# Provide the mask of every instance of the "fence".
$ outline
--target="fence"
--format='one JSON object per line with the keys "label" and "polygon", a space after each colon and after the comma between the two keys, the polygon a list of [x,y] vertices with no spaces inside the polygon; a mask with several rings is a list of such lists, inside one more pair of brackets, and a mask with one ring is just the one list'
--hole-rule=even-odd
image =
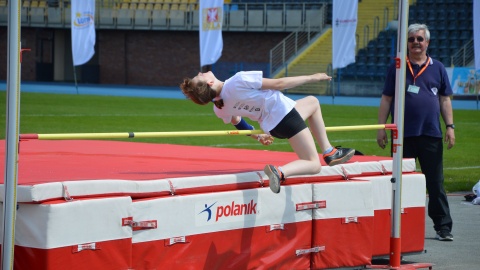
{"label": "fence", "polygon": [[274,74],[285,67],[285,64],[288,63],[291,58],[295,56],[308,45],[315,36],[322,32],[325,26],[326,16],[326,8],[323,4],[319,10],[310,10],[310,14],[305,24],[298,28],[288,36],[280,43],[270,50],[270,74]]}
{"label": "fence", "polygon": [[[199,22],[199,6],[198,1],[186,3],[173,3],[168,2],[158,3],[153,0],[141,1],[97,0],[96,5],[95,24],[98,29],[131,29],[154,30],[172,30],[193,31],[198,30]],[[223,5],[223,22],[222,31],[254,31],[285,32],[294,31],[303,26],[308,21],[314,21],[319,9],[323,7],[323,3],[293,2],[275,3],[271,2],[233,3]],[[23,1],[21,12],[21,23],[23,27],[70,28],[70,20],[71,14],[70,1]],[[8,7],[6,1],[0,1],[0,25],[8,25]]]}

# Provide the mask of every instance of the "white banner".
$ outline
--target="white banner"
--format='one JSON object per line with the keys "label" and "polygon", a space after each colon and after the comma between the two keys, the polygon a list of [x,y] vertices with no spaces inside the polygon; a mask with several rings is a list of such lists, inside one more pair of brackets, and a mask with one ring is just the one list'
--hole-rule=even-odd
{"label": "white banner", "polygon": [[473,1],[473,18],[474,38],[474,44],[475,64],[475,69],[478,70],[480,69],[480,3],[478,0],[474,0],[476,1]]}
{"label": "white banner", "polygon": [[95,15],[95,0],[71,0],[71,24],[72,46],[73,64],[74,66],[81,65],[89,61],[94,54],[95,36],[94,13]]}
{"label": "white banner", "polygon": [[201,66],[213,64],[220,58],[223,47],[222,32],[223,10],[223,0],[200,0],[199,17],[200,52],[200,62]]}
{"label": "white banner", "polygon": [[355,56],[356,40],[355,36],[357,24],[357,20],[358,0],[335,0],[333,2],[332,25],[333,23],[332,32],[333,30],[332,39],[332,65],[333,69],[342,68],[355,61]]}

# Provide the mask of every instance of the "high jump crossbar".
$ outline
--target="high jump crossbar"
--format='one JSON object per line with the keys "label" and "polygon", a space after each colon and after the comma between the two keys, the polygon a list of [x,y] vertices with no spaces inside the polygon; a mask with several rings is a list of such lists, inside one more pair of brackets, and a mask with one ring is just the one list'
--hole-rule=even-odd
{"label": "high jump crossbar", "polygon": [[[265,132],[261,130],[225,130],[221,131],[189,131],[167,132],[130,132],[108,133],[74,133],[30,134],[19,134],[19,140],[30,140],[34,139],[43,140],[59,140],[82,139],[115,139],[138,138],[156,138],[179,137],[217,136],[234,135],[245,135],[262,134]],[[339,131],[349,131],[372,130],[385,129],[396,130],[396,124],[377,124],[375,125],[365,125],[343,126],[326,127],[326,132]]]}

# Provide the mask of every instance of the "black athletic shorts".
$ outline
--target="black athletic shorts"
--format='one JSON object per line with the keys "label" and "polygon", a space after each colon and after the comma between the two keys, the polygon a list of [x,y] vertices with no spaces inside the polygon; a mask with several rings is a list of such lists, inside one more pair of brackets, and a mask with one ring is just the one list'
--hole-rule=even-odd
{"label": "black athletic shorts", "polygon": [[270,134],[274,137],[280,139],[289,139],[294,136],[307,127],[306,123],[295,108],[293,108],[280,122],[277,126],[270,131]]}

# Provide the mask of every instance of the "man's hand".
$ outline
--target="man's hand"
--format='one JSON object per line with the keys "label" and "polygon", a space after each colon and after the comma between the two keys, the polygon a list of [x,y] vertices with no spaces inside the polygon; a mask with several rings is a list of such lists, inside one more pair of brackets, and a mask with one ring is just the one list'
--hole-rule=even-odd
{"label": "man's hand", "polygon": [[388,138],[385,130],[383,129],[381,129],[377,131],[377,144],[383,149],[385,149],[385,147],[388,143]]}
{"label": "man's hand", "polygon": [[447,143],[448,143],[447,148],[448,150],[452,148],[454,146],[455,142],[455,138],[454,129],[450,128],[447,128],[445,134],[445,138],[444,142]]}

